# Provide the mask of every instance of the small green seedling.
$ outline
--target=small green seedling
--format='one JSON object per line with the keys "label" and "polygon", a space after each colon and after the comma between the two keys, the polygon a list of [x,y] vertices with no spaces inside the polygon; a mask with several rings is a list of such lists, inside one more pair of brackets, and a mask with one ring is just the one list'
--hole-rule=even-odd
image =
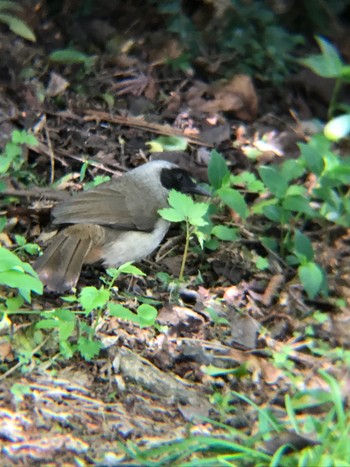
{"label": "small green seedling", "polygon": [[190,240],[192,235],[196,235],[197,239],[202,247],[204,238],[198,227],[204,226],[208,223],[205,219],[209,206],[207,203],[198,203],[193,201],[192,198],[182,193],[176,192],[175,190],[171,190],[168,200],[170,207],[162,209],[158,211],[162,218],[170,222],[185,222],[186,232],[184,252],[179,277],[179,281],[183,280],[185,266],[187,258]]}
{"label": "small green seedling", "polygon": [[25,161],[23,154],[23,150],[22,146],[36,146],[38,142],[34,135],[31,134],[24,130],[14,130],[11,136],[11,140],[6,144],[3,152],[0,156],[0,177],[4,174],[8,174],[12,169],[12,172],[18,172],[22,166]]}
{"label": "small green seedling", "polygon": [[337,102],[341,88],[345,83],[350,83],[350,65],[344,63],[336,48],[328,41],[317,35],[316,40],[321,50],[321,54],[314,55],[300,60],[299,62],[303,65],[309,68],[318,75],[324,78],[331,78],[335,79],[335,83],[328,111],[328,117],[330,118],[334,116],[334,112],[341,107]]}
{"label": "small green seedling", "polygon": [[[69,359],[77,350],[86,360],[90,360],[99,354],[102,344],[94,337],[103,312],[107,309],[110,315],[129,320],[141,327],[146,327],[154,325],[157,314],[156,308],[148,304],[141,304],[137,309],[136,314],[119,304],[113,303],[111,290],[118,277],[122,274],[130,274],[134,276],[140,276],[145,275],[141,270],[130,263],[126,263],[118,268],[108,269],[107,272],[111,279],[106,282],[106,286],[102,286],[98,288],[92,286],[84,287],[81,291],[78,297],[74,296],[63,297],[64,300],[72,306],[76,304],[80,305],[83,314],[87,316],[94,312],[95,314],[94,326],[89,326],[87,323],[77,319],[77,314],[65,308],[59,309],[52,312],[45,312],[41,315],[43,319],[37,323],[36,328],[41,329],[57,329],[61,355]],[[69,340],[77,331],[78,329],[78,338],[76,344],[71,344]]]}

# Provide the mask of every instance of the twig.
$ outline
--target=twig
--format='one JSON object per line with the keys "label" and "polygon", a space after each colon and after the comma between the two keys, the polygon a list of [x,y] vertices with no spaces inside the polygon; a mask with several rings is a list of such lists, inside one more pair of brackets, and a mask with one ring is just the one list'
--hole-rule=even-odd
{"label": "twig", "polygon": [[54,180],[55,164],[55,158],[52,145],[51,139],[47,128],[45,125],[45,133],[47,141],[49,154],[50,160],[50,184],[53,184]]}

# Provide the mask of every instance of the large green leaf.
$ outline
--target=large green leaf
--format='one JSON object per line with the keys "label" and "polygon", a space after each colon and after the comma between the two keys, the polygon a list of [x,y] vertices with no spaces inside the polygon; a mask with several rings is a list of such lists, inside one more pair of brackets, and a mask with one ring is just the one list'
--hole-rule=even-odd
{"label": "large green leaf", "polygon": [[340,77],[342,73],[343,63],[336,48],[326,40],[320,37],[315,37],[321,50],[321,54],[313,55],[304,59],[300,60],[300,63],[306,66],[320,76],[326,78],[335,78]]}
{"label": "large green leaf", "polygon": [[299,277],[304,288],[310,299],[314,299],[321,290],[324,282],[324,275],[322,270],[319,265],[313,262],[309,262],[305,264],[298,267],[298,271]]}
{"label": "large green leaf", "polygon": [[17,17],[15,17],[10,14],[0,13],[0,22],[7,24],[11,31],[15,33],[21,37],[30,41],[35,42],[36,40],[35,34],[32,30],[27,24]]}
{"label": "large green leaf", "polygon": [[211,155],[208,166],[208,176],[210,184],[216,189],[222,187],[224,181],[230,174],[226,162],[224,158],[220,153],[215,150],[212,150]]}
{"label": "large green leaf", "polygon": [[288,186],[287,181],[275,167],[267,166],[261,166],[258,170],[261,178],[266,186],[272,194],[278,198],[282,198],[285,194],[287,190]]}
{"label": "large green leaf", "polygon": [[230,188],[220,188],[217,193],[225,204],[229,206],[233,210],[243,219],[247,218],[249,214],[249,210],[244,198],[240,192],[234,189]]}

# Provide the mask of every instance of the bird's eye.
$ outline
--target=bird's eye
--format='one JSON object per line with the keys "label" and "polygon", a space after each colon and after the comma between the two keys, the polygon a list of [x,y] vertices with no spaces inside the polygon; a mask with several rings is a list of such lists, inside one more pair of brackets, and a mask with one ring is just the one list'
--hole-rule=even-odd
{"label": "bird's eye", "polygon": [[178,181],[182,181],[183,179],[184,178],[182,173],[178,173],[176,174],[176,178]]}

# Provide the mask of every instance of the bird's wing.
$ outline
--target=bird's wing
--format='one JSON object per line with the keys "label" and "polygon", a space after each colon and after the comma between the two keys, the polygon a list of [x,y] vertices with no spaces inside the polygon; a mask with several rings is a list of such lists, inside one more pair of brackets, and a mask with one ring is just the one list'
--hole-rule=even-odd
{"label": "bird's wing", "polygon": [[159,217],[157,210],[162,207],[157,201],[153,200],[152,196],[148,196],[135,186],[126,190],[122,179],[111,182],[73,196],[68,200],[56,206],[53,211],[54,224],[74,224],[89,223],[112,227],[125,230],[138,230],[151,231],[156,221]]}

